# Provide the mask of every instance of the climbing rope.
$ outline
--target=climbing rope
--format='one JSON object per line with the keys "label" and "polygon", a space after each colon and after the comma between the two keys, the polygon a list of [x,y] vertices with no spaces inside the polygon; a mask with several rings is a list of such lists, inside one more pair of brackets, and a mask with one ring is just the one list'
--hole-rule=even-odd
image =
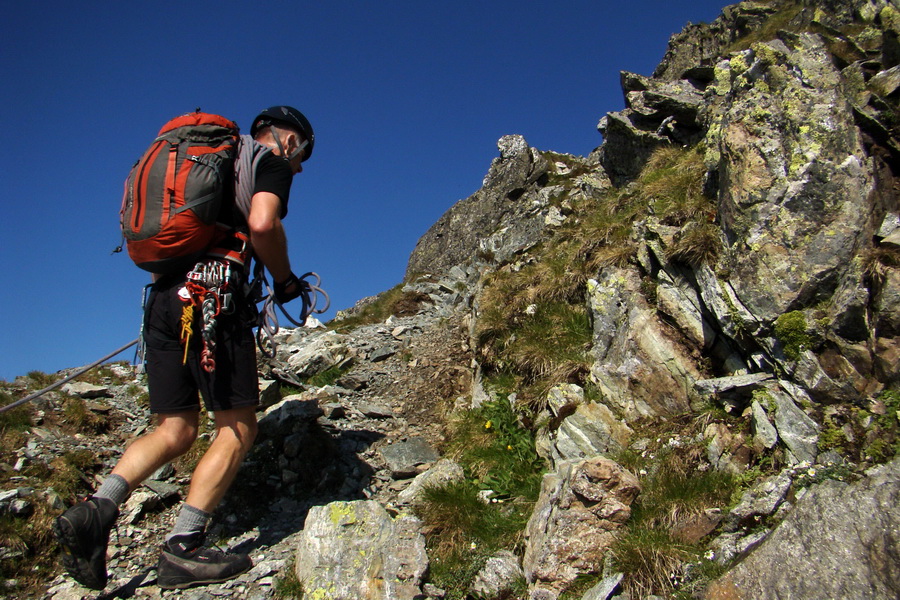
{"label": "climbing rope", "polygon": [[[321,287],[321,278],[315,272],[309,272],[298,278],[301,289],[299,297],[301,301],[301,311],[299,320],[293,319],[283,306],[275,297],[274,291],[265,277],[261,265],[257,264],[255,275],[254,287],[255,297],[264,303],[260,310],[257,334],[257,344],[262,354],[268,358],[275,358],[277,347],[275,336],[279,330],[279,325],[275,308],[276,304],[289,322],[298,327],[304,327],[309,316],[326,312],[330,306],[330,299],[328,295]],[[325,307],[317,308],[319,294],[325,299]],[[313,278],[315,282],[309,282],[307,278]],[[261,296],[264,289],[267,296]]]}
{"label": "climbing rope", "polygon": [[39,391],[7,405],[0,407],[0,414],[33,400],[57,388],[80,375],[136,345],[141,341],[139,337],[124,346],[88,365],[79,369],[68,376],[50,385]]}

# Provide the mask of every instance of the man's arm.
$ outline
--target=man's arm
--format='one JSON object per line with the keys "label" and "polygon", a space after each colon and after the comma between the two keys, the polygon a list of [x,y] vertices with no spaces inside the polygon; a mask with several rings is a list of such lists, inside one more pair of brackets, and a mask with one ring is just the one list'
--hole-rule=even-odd
{"label": "man's arm", "polygon": [[291,270],[289,258],[287,252],[287,240],[281,220],[281,200],[277,195],[270,192],[258,192],[252,196],[248,224],[251,243],[257,257],[265,265],[272,277],[274,282],[283,282],[291,276]]}

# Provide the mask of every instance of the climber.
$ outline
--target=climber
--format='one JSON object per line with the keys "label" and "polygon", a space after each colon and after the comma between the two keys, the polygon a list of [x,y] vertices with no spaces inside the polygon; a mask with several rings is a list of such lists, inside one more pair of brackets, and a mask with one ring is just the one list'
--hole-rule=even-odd
{"label": "climber", "polygon": [[[92,589],[103,589],[107,583],[106,555],[110,532],[123,502],[152,472],[188,451],[198,436],[200,412],[199,391],[207,411],[213,412],[215,436],[192,474],[188,495],[164,543],[158,565],[158,585],[167,590],[229,580],[251,568],[251,557],[204,546],[204,534],[212,513],[228,489],[257,432],[258,383],[254,335],[255,305],[244,293],[247,274],[237,269],[231,290],[233,310],[220,313],[216,319],[215,370],[201,366],[202,336],[182,336],[183,327],[199,330],[203,323],[198,315],[184,324],[182,318],[188,311],[187,271],[155,277],[145,306],[144,333],[150,408],[156,419],[155,429],[132,442],[92,496],[65,511],[54,524],[65,568],[77,581]],[[248,234],[254,257],[266,267],[275,283],[274,297],[282,304],[301,295],[301,284],[291,269],[282,219],[286,216],[292,179],[313,152],[314,132],[305,116],[290,106],[275,106],[262,111],[252,122],[249,136],[240,136],[234,165],[235,184],[218,217]],[[241,185],[249,180],[252,186],[242,193]]]}

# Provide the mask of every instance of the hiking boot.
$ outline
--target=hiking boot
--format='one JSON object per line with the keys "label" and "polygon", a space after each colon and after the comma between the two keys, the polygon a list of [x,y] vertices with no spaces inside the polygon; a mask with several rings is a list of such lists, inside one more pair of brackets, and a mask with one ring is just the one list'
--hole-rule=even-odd
{"label": "hiking boot", "polygon": [[61,548],[61,558],[64,568],[77,581],[90,589],[101,590],[107,585],[106,555],[110,532],[119,512],[118,508],[114,502],[106,498],[91,497],[86,500],[74,505],[57,518],[54,524],[54,531]]}
{"label": "hiking boot", "polygon": [[209,548],[202,546],[202,533],[198,534],[177,535],[164,544],[157,570],[157,585],[163,589],[180,589],[200,585],[223,582],[235,578],[252,568],[252,561],[247,554],[225,552],[217,548]]}

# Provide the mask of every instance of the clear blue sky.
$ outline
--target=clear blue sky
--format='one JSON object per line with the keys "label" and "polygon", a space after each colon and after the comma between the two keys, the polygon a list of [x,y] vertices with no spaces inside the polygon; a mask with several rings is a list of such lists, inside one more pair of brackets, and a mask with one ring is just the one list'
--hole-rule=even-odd
{"label": "clear blue sky", "polygon": [[165,120],[197,108],[229,116],[245,129],[262,107],[284,103],[296,106],[310,118],[317,135],[315,153],[295,181],[286,226],[295,273],[317,270],[332,298],[332,309],[324,317],[399,283],[417,239],[453,204],[477,191],[497,151],[496,141],[505,134],[521,134],[537,149],[586,155],[603,142],[595,126],[604,113],[624,108],[618,73],[624,69],[649,76],[664,54],[669,37],[689,22],[709,22],[718,16],[726,0],[574,1],[563,3],[527,0],[483,2],[360,1],[78,2],[53,1],[8,3],[0,27],[0,79],[3,83],[0,222],[5,280],[0,290],[0,378],[8,380],[32,370],[51,372],[88,363],[138,337],[141,293],[146,277],[124,254],[109,254],[119,242],[118,215],[124,177]]}

